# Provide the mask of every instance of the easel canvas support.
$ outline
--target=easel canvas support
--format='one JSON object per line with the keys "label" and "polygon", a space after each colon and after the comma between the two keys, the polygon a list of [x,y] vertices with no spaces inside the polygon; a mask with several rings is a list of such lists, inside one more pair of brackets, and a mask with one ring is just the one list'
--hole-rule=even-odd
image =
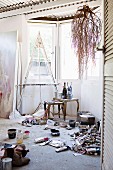
{"label": "easel canvas support", "polygon": [[[40,83],[40,79],[41,75],[40,68],[40,51],[43,50],[44,58],[46,65],[48,71],[52,79],[52,82],[54,83],[49,84],[51,83],[47,84],[49,83],[45,83],[45,86],[48,85],[54,85],[54,86],[57,91],[57,84],[55,83],[55,79],[52,72],[51,67],[49,63],[49,60],[46,53],[45,47],[44,47],[40,33],[39,31],[36,41],[36,45],[35,49],[36,47],[38,51],[38,55],[37,58],[39,62],[39,83],[37,84],[34,85],[38,86],[40,86],[40,100],[39,104],[34,112],[38,110],[42,105],[43,103],[42,104],[42,99],[41,94],[42,96],[41,91],[41,87],[42,85],[43,87],[44,83]],[[25,78],[24,84],[19,84],[18,86],[22,87],[22,91],[20,96],[20,100],[19,100],[17,108],[18,107],[19,109],[22,99],[22,98],[24,91],[25,87],[28,86],[27,80],[28,80],[29,73],[31,68],[34,55],[35,54],[32,54],[28,67]],[[29,84],[29,86],[33,86],[34,84],[30,83],[32,84]]]}

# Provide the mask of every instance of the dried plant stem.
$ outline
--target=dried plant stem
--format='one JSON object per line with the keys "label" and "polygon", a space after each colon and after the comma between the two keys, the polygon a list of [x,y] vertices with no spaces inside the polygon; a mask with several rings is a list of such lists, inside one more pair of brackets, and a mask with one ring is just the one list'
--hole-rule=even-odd
{"label": "dried plant stem", "polygon": [[78,9],[76,13],[72,22],[72,41],[76,54],[78,58],[79,76],[79,78],[82,78],[84,72],[87,68],[87,65],[90,59],[93,63],[95,63],[95,51],[96,45],[100,42],[101,28],[101,21],[97,15],[88,7],[90,6],[83,6],[83,8],[82,9]]}

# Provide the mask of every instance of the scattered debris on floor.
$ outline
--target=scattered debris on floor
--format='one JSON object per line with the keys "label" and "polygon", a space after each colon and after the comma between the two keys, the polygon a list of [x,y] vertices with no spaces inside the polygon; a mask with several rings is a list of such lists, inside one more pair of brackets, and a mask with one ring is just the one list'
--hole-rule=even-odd
{"label": "scattered debris on floor", "polygon": [[[89,112],[87,111],[85,112],[81,111],[83,112],[78,112],[78,115],[76,120],[72,119],[68,121],[61,121],[61,119],[55,121],[55,119],[51,120],[52,119],[44,119],[42,113],[38,118],[37,114],[30,116],[32,115],[28,115],[24,116],[21,122],[21,125],[30,128],[28,127],[36,126],[45,125],[44,129],[42,129],[46,132],[45,130],[47,130],[47,134],[44,136],[37,137],[34,141],[35,145],[43,146],[48,145],[54,147],[55,147],[55,152],[57,153],[70,150],[71,152],[72,150],[74,157],[79,156],[84,154],[91,155],[100,155],[101,149],[101,138],[100,125],[100,121],[98,121],[95,125],[95,117]],[[65,129],[65,133],[69,134],[69,141],[64,140],[63,135],[65,135],[61,133],[61,128]],[[30,130],[27,130],[23,132],[23,139],[25,139],[29,138]],[[17,149],[15,150],[14,148],[14,152],[17,151],[18,151],[18,147],[16,145]],[[22,161],[17,165],[23,165]],[[24,162],[29,162],[29,158]],[[22,155],[22,159],[25,160],[23,157]],[[49,136],[48,134],[49,131]],[[2,152],[1,150],[1,152],[0,155]]]}
{"label": "scattered debris on floor", "polygon": [[[35,143],[40,143],[40,146],[48,145],[53,146],[59,148],[55,151],[58,152],[60,152],[65,150],[69,150],[69,149],[79,154],[98,155],[100,155],[101,137],[99,126],[100,126],[99,122],[98,121],[96,126],[95,123],[95,117],[88,111],[79,111],[77,114],[77,121],[73,120],[69,120],[69,122],[68,123],[63,121],[59,122],[49,119],[43,119],[43,115],[44,113],[40,116],[42,117],[38,117],[38,114],[36,114],[31,117],[31,116],[24,119],[26,120],[22,121],[22,125],[29,127],[33,125],[45,125],[44,131],[45,130],[50,130],[51,134],[51,139],[46,136],[46,137],[35,138]],[[78,131],[77,131],[72,134],[70,134],[71,139],[69,140],[73,140],[74,144],[70,146],[65,143],[67,142],[63,142],[59,141],[62,139],[56,140],[54,140],[54,137],[58,137],[62,138],[60,131],[57,127],[56,129],[55,126],[59,127],[60,128],[64,128],[67,130],[71,130],[75,128],[78,128]]]}
{"label": "scattered debris on floor", "polygon": [[75,143],[73,147],[73,150],[76,152],[84,154],[88,154],[92,155],[90,154],[100,155],[100,149],[101,141],[101,137],[100,132],[97,131],[96,125],[94,125],[89,128],[89,126],[86,126],[84,129],[83,126],[82,124],[82,128],[80,127],[79,126],[80,130],[77,134],[75,134],[77,133],[73,134],[75,141]]}
{"label": "scattered debris on floor", "polygon": [[[77,153],[81,154],[96,155],[100,155],[101,136],[99,131],[97,131],[97,129],[96,125],[93,125],[89,127],[89,125],[79,125],[79,131],[72,134],[70,134],[71,139],[73,139],[73,143],[74,142],[72,146],[70,146],[66,144],[68,142],[62,142],[61,139],[57,140],[56,140],[53,138],[42,137],[42,138],[35,139],[35,143],[40,143],[42,142],[41,146],[43,146],[47,144],[51,145],[49,146],[53,146],[60,149],[55,150],[57,151],[55,152],[60,152],[65,150],[69,150],[69,149]],[[51,135],[54,136],[60,136],[56,134],[60,133],[59,130],[53,129],[50,130],[54,133],[55,133],[55,135]],[[44,141],[44,145],[43,143]],[[47,141],[49,142],[46,142]]]}
{"label": "scattered debris on floor", "polygon": [[51,135],[54,136],[60,136],[60,134],[59,130],[55,129],[51,129]]}
{"label": "scattered debris on floor", "polygon": [[49,140],[49,138],[47,137],[39,137],[41,138],[36,138],[35,141],[35,143],[39,143],[44,142]]}
{"label": "scattered debris on floor", "polygon": [[95,123],[95,116],[93,115],[88,111],[79,111],[77,114],[77,121],[81,122],[81,126],[82,124],[85,125],[94,125]]}
{"label": "scattered debris on floor", "polygon": [[76,157],[77,156],[81,156],[83,154],[78,153],[74,153],[72,154]]}
{"label": "scattered debris on floor", "polygon": [[56,148],[60,148],[65,146],[65,142],[64,142],[60,140],[54,140],[54,139],[50,141],[49,145],[52,146]]}
{"label": "scattered debris on floor", "polygon": [[60,152],[65,151],[71,148],[68,146],[65,146],[55,149],[56,152]]}
{"label": "scattered debris on floor", "polygon": [[[74,120],[69,120],[69,122],[56,122],[53,120],[48,119],[45,126],[44,130],[48,130],[48,128],[51,132],[51,139],[46,137],[38,138],[40,139],[35,139],[35,143],[41,143],[40,146],[49,145],[58,148],[54,151],[59,152],[67,150],[71,150],[79,154],[97,155],[100,155],[101,147],[101,136],[99,126],[100,125],[97,121],[97,124],[94,124],[95,122],[94,116],[90,115],[90,113],[88,112],[86,112],[84,122],[83,120],[81,124],[81,121],[77,122]],[[60,134],[60,130],[57,130],[59,129],[54,127],[57,126],[60,128],[64,128],[67,130],[78,128],[78,131],[77,131],[72,134],[70,134],[71,139],[69,140],[73,140],[74,144],[70,146],[65,143],[67,142],[61,142],[61,139],[55,141],[54,138],[56,136],[60,136],[60,138],[62,138],[62,136]],[[89,122],[89,117],[91,118],[91,122]],[[88,113],[88,119],[86,119],[87,115]],[[74,157],[76,155],[75,153]],[[83,113],[82,114],[83,116]]]}

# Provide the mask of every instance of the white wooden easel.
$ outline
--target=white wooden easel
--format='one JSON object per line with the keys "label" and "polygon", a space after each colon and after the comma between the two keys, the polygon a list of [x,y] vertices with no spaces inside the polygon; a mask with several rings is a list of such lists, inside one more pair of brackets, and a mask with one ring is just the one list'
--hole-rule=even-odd
{"label": "white wooden easel", "polygon": [[[36,47],[34,47],[38,49],[38,53],[39,69],[39,83],[35,84],[27,84],[27,82],[28,76],[32,65],[33,57],[34,59],[34,54],[32,55],[29,63],[25,78],[24,83],[25,84],[21,84],[17,86],[22,86],[22,91],[18,105],[19,108],[20,105],[22,100],[22,96],[24,92],[25,86],[31,86],[35,85],[40,86],[40,101],[35,111],[34,112],[34,113],[39,110],[42,106],[43,103],[42,102],[41,86],[45,85],[45,86],[49,85],[53,85],[55,86],[55,90],[57,91],[57,87],[58,83],[56,83],[52,72],[48,57],[47,56],[45,48],[43,44],[43,43],[40,32],[39,31],[36,41]],[[41,77],[40,70],[40,61],[41,63],[40,56],[40,51],[43,50],[45,62],[47,67],[48,72],[49,72],[52,79],[53,84],[52,82],[51,84],[49,83],[50,84],[46,83],[40,83],[40,75]]]}

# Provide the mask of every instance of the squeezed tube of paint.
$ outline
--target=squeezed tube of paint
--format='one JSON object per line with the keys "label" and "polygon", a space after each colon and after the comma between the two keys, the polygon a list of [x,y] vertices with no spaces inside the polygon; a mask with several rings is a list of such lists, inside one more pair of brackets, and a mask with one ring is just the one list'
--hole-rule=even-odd
{"label": "squeezed tube of paint", "polygon": [[36,138],[35,141],[35,143],[39,143],[44,142],[49,140],[49,138],[47,137],[43,138],[45,137],[39,137],[41,138]]}

